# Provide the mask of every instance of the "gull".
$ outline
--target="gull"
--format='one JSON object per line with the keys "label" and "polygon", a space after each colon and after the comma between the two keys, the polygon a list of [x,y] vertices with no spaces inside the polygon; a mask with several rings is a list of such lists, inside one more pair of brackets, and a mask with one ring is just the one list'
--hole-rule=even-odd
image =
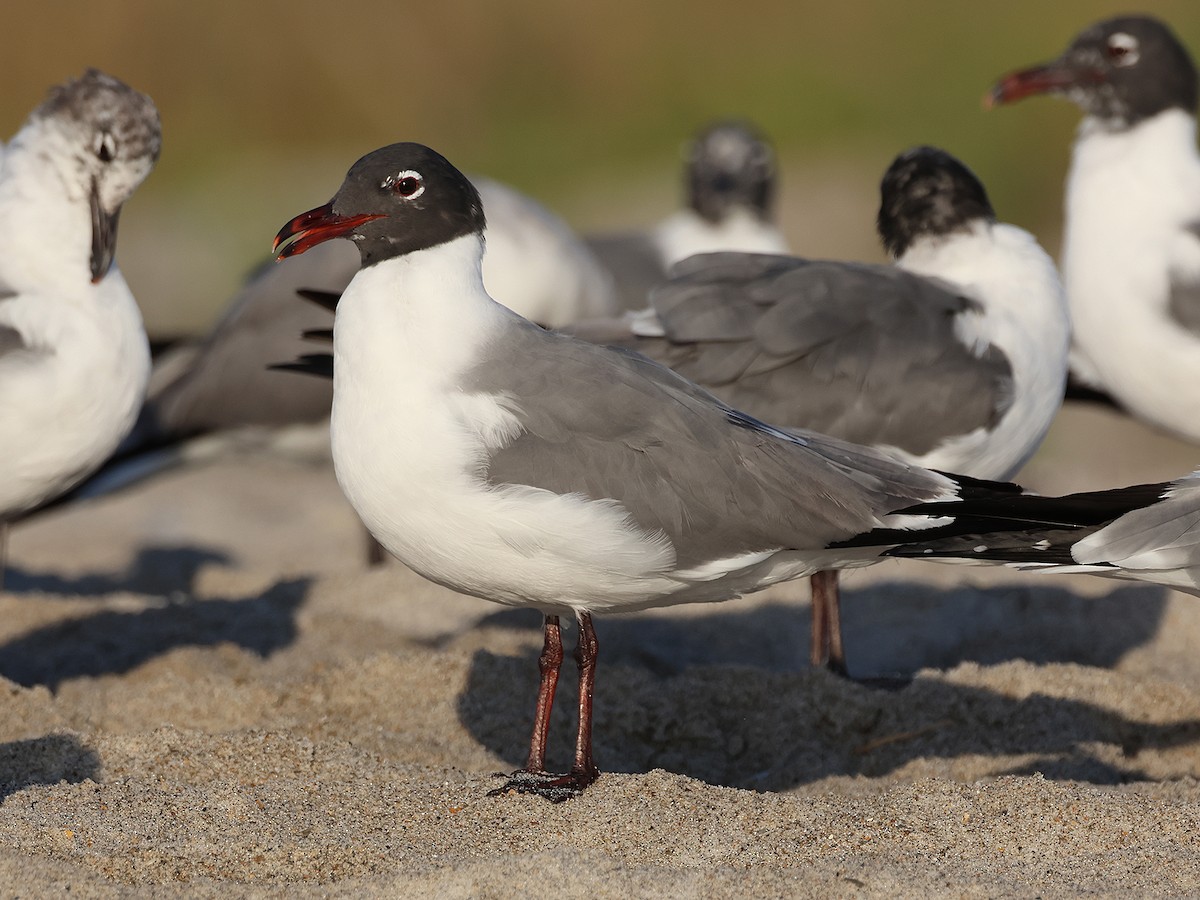
{"label": "gull", "polygon": [[[893,266],[741,253],[704,254],[675,265],[670,279],[652,292],[650,308],[621,321],[582,323],[573,333],[631,348],[674,369],[736,408],[778,426],[810,429],[889,452],[918,465],[993,480],[1009,480],[1038,448],[1061,405],[1067,372],[1070,326],[1065,296],[1054,263],[1029,232],[998,220],[981,181],[963,164],[944,150],[923,145],[898,154],[882,177],[877,227]],[[847,674],[841,631],[837,572],[812,575],[811,662]]]}
{"label": "gull", "polygon": [[1065,97],[1085,112],[1076,136],[1066,188],[1062,272],[1075,330],[1072,369],[1087,386],[1108,393],[1118,405],[1145,422],[1193,442],[1200,442],[1200,215],[1200,160],[1196,148],[1197,71],[1188,51],[1165,23],[1147,16],[1124,16],[1099,22],[1082,31],[1055,61],[1007,75],[997,83],[988,96],[989,104],[1010,103],[1031,95],[1048,93]]}
{"label": "gull", "polygon": [[615,279],[620,306],[634,311],[645,307],[650,289],[664,280],[672,264],[696,254],[726,250],[786,254],[788,246],[773,217],[777,171],[776,155],[770,143],[752,123],[733,120],[715,122],[700,130],[686,148],[684,174],[686,206],[660,222],[651,231],[588,236],[587,244]]}
{"label": "gull", "polygon": [[123,204],[154,167],[162,144],[159,117],[152,100],[110,76],[90,69],[84,75],[52,89],[5,148],[0,175],[0,495],[0,574],[6,527],[21,514],[72,487],[105,460],[132,425],[142,402],[150,366],[149,351],[139,309],[114,259],[118,217]]}
{"label": "gull", "polygon": [[[964,534],[976,559],[986,559],[989,533],[1028,535],[1025,548],[1004,547],[1005,560],[1032,560],[1162,498],[1166,485],[1151,485],[1095,496],[1087,503],[1025,495],[1019,487],[930,471],[881,452],[807,431],[784,431],[732,408],[675,372],[638,355],[541,329],[490,298],[481,278],[485,216],[477,190],[446,158],[418,143],[397,143],[368,154],[352,166],[331,202],[289,220],[275,239],[282,260],[334,238],[350,239],[358,248],[362,265],[337,304],[333,340],[332,452],[338,483],[364,523],[387,551],[432,582],[503,605],[534,607],[545,615],[541,676],[527,763],[501,788],[564,801],[592,784],[599,773],[592,751],[592,707],[598,647],[592,614],[728,599],[818,571],[868,565],[905,543],[931,545]],[[566,774],[545,771],[547,730],[563,656],[560,620],[565,615],[578,621],[579,708],[574,764]]]}

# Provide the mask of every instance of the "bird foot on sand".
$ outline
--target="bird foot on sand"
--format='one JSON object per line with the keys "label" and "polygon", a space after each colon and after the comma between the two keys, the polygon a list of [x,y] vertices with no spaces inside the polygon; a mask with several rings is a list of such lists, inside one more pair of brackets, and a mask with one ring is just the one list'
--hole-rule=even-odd
{"label": "bird foot on sand", "polygon": [[508,781],[501,787],[488,792],[488,796],[501,796],[511,793],[534,794],[555,803],[560,803],[577,796],[596,780],[600,772],[594,770],[588,771],[574,771],[562,774],[517,770],[510,775]]}

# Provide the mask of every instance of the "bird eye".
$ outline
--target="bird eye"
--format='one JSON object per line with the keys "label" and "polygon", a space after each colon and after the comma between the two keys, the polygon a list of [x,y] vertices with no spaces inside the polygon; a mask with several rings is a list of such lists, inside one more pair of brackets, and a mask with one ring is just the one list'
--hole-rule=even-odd
{"label": "bird eye", "polygon": [[96,155],[102,162],[111,162],[116,156],[116,143],[114,138],[110,132],[101,132],[96,137],[93,148]]}
{"label": "bird eye", "polygon": [[1138,41],[1133,36],[1123,33],[1118,33],[1111,35],[1106,44],[1106,52],[1108,57],[1115,65],[1124,67],[1134,65],[1139,60]]}
{"label": "bird eye", "polygon": [[384,187],[389,188],[396,195],[406,200],[411,200],[421,195],[425,191],[422,174],[412,170],[405,170],[385,180]]}

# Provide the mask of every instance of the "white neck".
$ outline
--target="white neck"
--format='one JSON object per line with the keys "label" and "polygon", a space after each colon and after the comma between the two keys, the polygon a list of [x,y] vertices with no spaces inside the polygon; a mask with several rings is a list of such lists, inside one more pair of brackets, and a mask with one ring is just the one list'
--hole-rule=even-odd
{"label": "white neck", "polygon": [[50,289],[62,296],[78,296],[90,282],[91,218],[86,188],[77,177],[69,177],[62,167],[70,164],[71,152],[63,135],[47,121],[36,120],[27,124],[6,148],[0,170],[0,281],[13,290]]}
{"label": "white neck", "polygon": [[422,385],[445,384],[474,358],[473,351],[493,326],[515,315],[490,298],[483,286],[481,268],[483,241],[478,235],[467,235],[435,247],[376,263],[357,273],[339,301],[335,324],[335,394],[354,383],[373,382],[385,373],[395,391],[402,394]]}

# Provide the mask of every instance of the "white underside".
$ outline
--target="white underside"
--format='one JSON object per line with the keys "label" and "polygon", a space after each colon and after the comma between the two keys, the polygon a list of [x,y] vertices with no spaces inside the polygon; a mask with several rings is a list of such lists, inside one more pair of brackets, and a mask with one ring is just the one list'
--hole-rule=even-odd
{"label": "white underside", "polygon": [[1125,132],[1107,132],[1085,119],[1077,139],[1067,189],[1063,273],[1074,321],[1076,353],[1081,371],[1140,418],[1194,442],[1200,440],[1200,336],[1182,328],[1167,310],[1171,278],[1200,283],[1200,238],[1186,230],[1200,221],[1200,160],[1195,149],[1195,119],[1182,111],[1172,109]]}
{"label": "white underside", "polygon": [[87,285],[84,299],[26,293],[0,302],[0,323],[16,327],[30,344],[51,348],[46,352],[22,352],[0,356],[0,498],[0,520],[25,511],[69,489],[105,461],[132,426],[144,396],[150,365],[149,350],[138,309],[119,272],[114,269],[98,286]]}

